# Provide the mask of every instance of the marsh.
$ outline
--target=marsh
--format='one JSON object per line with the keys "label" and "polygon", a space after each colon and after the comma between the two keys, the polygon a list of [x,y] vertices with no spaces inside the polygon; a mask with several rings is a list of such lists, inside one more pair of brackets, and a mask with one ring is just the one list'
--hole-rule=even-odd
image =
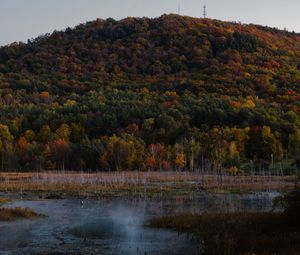
{"label": "marsh", "polygon": [[204,192],[196,197],[185,197],[181,196],[167,199],[141,198],[112,198],[90,199],[69,198],[56,200],[43,200],[33,196],[24,197],[21,201],[17,195],[10,195],[11,202],[6,203],[4,207],[28,207],[37,212],[47,215],[47,218],[24,220],[12,222],[0,222],[0,254],[40,254],[52,252],[60,254],[145,254],[199,254],[200,247],[195,243],[191,237],[175,231],[149,228],[145,226],[145,222],[153,217],[183,213],[197,213],[221,211],[240,211],[259,212],[270,211],[272,207],[272,200],[278,194],[268,192],[248,194],[215,194]]}

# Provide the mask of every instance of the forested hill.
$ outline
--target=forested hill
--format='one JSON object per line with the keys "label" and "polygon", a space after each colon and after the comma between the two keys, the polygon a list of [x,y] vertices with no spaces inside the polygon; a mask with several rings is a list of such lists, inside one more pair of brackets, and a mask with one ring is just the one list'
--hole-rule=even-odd
{"label": "forested hill", "polygon": [[111,19],[94,21],[48,35],[41,36],[25,44],[17,43],[0,48],[0,144],[1,166],[3,170],[16,169],[26,170],[41,169],[50,169],[156,170],[209,168],[240,170],[243,163],[252,160],[259,162],[281,161],[284,157],[296,159],[300,153],[300,35],[266,27],[192,18],[175,15],[164,15],[156,19],[140,18],[129,18],[119,21]]}

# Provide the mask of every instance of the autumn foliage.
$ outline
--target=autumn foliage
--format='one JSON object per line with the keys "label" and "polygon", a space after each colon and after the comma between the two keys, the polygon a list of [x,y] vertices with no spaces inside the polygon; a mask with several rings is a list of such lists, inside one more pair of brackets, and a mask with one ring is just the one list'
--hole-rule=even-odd
{"label": "autumn foliage", "polygon": [[0,48],[0,153],[2,170],[42,170],[61,169],[84,170],[139,170],[150,171],[213,169],[238,174],[243,163],[253,161],[255,167],[263,163],[267,169],[272,161],[280,161],[285,157],[296,161],[300,154],[300,40],[299,34],[266,27],[192,18],[175,15],[164,15],[156,19],[140,18],[129,18],[118,21],[112,19],[92,21],[64,31],[41,36],[26,43],[16,43]]}

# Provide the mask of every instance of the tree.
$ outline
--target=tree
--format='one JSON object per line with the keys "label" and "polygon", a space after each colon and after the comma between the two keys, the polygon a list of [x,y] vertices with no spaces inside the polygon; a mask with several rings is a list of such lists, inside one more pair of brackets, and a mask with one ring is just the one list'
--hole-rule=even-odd
{"label": "tree", "polygon": [[4,169],[4,163],[8,158],[12,148],[11,149],[13,139],[14,139],[9,130],[8,126],[0,124],[0,142],[1,160],[1,166],[2,172]]}
{"label": "tree", "polygon": [[195,163],[197,163],[196,160],[200,155],[201,147],[200,143],[193,137],[189,140],[185,139],[184,142],[184,151],[186,158],[187,164],[190,170],[193,171],[195,170]]}
{"label": "tree", "polygon": [[52,133],[50,128],[49,125],[43,125],[40,130],[38,135],[38,139],[40,143],[44,145],[48,143],[51,139]]}
{"label": "tree", "polygon": [[50,144],[51,156],[56,163],[56,166],[60,168],[60,169],[64,171],[65,169],[65,165],[66,161],[69,156],[71,152],[71,150],[68,142],[62,139],[57,139],[59,140],[56,140],[51,143]]}
{"label": "tree", "polygon": [[24,137],[20,137],[18,141],[16,146],[16,150],[20,164],[21,164],[22,168],[25,166],[29,159],[28,156],[29,145],[25,137],[23,136]]}
{"label": "tree", "polygon": [[114,136],[109,139],[105,151],[100,157],[100,164],[105,167],[110,167],[111,169],[115,169],[116,171],[125,170],[131,169],[132,166],[136,156],[136,151],[134,145],[135,144],[131,141],[128,142],[120,137]]}
{"label": "tree", "polygon": [[169,171],[171,167],[169,161],[167,160],[163,160],[162,163],[162,167],[164,171]]}
{"label": "tree", "polygon": [[266,160],[270,160],[272,155],[282,156],[282,146],[280,141],[280,137],[276,136],[276,133],[272,133],[270,127],[268,126],[259,127],[255,126],[257,127],[252,127],[249,133],[249,138],[246,145],[246,152],[248,157],[252,159]]}
{"label": "tree", "polygon": [[296,129],[293,133],[289,135],[288,140],[288,149],[289,153],[292,157],[296,159],[298,156],[300,159],[300,129]]}
{"label": "tree", "polygon": [[49,93],[50,92],[44,91],[40,93],[39,96],[41,102],[47,104],[51,102],[51,97]]}
{"label": "tree", "polygon": [[178,153],[176,157],[175,162],[176,167],[180,170],[185,166],[185,155],[182,153]]}
{"label": "tree", "polygon": [[148,149],[150,156],[148,157],[152,158],[152,162],[156,162],[155,163],[152,167],[153,170],[159,169],[161,172],[162,168],[162,162],[165,156],[165,150],[164,145],[160,144],[150,144],[148,147]]}
{"label": "tree", "polygon": [[239,154],[236,143],[234,142],[230,142],[229,145],[229,156],[230,160],[234,161],[238,159],[239,158]]}
{"label": "tree", "polygon": [[[85,135],[85,130],[83,126],[82,128],[82,125],[76,123],[72,123],[71,126],[70,131],[71,129],[71,140],[76,143],[79,143],[84,139]],[[67,136],[67,135],[68,134],[64,135]],[[67,138],[66,136],[65,138]]]}
{"label": "tree", "polygon": [[25,135],[25,137],[28,142],[32,142],[36,140],[36,135],[34,131],[32,130],[26,130]]}
{"label": "tree", "polygon": [[64,140],[62,141],[68,142],[70,139],[70,134],[71,134],[69,126],[67,124],[63,124],[56,130],[55,135],[56,139],[59,140]]}
{"label": "tree", "polygon": [[156,169],[157,165],[157,163],[154,157],[152,156],[148,156],[146,159],[146,167],[148,170],[152,170],[152,171]]}

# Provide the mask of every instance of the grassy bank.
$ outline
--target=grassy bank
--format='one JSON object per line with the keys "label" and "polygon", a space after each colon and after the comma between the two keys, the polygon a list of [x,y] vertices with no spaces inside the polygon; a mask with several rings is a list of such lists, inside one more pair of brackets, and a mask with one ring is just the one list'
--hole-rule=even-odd
{"label": "grassy bank", "polygon": [[11,221],[21,219],[30,219],[42,217],[46,217],[45,215],[39,214],[29,208],[26,208],[19,207],[15,208],[0,208],[0,221]]}
{"label": "grassy bank", "polygon": [[196,235],[196,239],[200,246],[202,239],[204,242],[205,254],[295,254],[299,254],[300,250],[300,236],[299,225],[291,223],[284,213],[227,213],[225,214],[220,213],[216,214],[207,214],[199,215],[189,214],[163,217],[152,219],[149,223],[150,227],[167,228],[182,232],[192,233]]}
{"label": "grassy bank", "polygon": [[8,202],[9,202],[9,200],[4,198],[1,198],[0,196],[0,206]]}
{"label": "grassy bank", "polygon": [[131,195],[138,194],[156,195],[185,194],[206,190],[216,192],[234,192],[265,191],[280,191],[292,189],[294,186],[295,177],[291,176],[232,176],[226,175],[220,176],[190,172],[114,172],[110,173],[104,172],[95,173],[55,172],[46,172],[44,173],[0,173],[0,192],[16,192],[47,193],[59,193],[69,195],[114,195],[127,194]]}
{"label": "grassy bank", "polygon": [[195,239],[199,246],[203,246],[203,240],[205,254],[283,254],[300,254],[300,223],[299,219],[300,213],[300,190],[298,187],[294,190],[289,192],[282,196],[278,197],[274,200],[274,206],[280,205],[285,211],[278,213],[273,212],[265,213],[258,213],[240,212],[236,213],[188,214],[183,215],[167,216],[150,220],[149,227],[168,228],[181,232],[194,233]]}

